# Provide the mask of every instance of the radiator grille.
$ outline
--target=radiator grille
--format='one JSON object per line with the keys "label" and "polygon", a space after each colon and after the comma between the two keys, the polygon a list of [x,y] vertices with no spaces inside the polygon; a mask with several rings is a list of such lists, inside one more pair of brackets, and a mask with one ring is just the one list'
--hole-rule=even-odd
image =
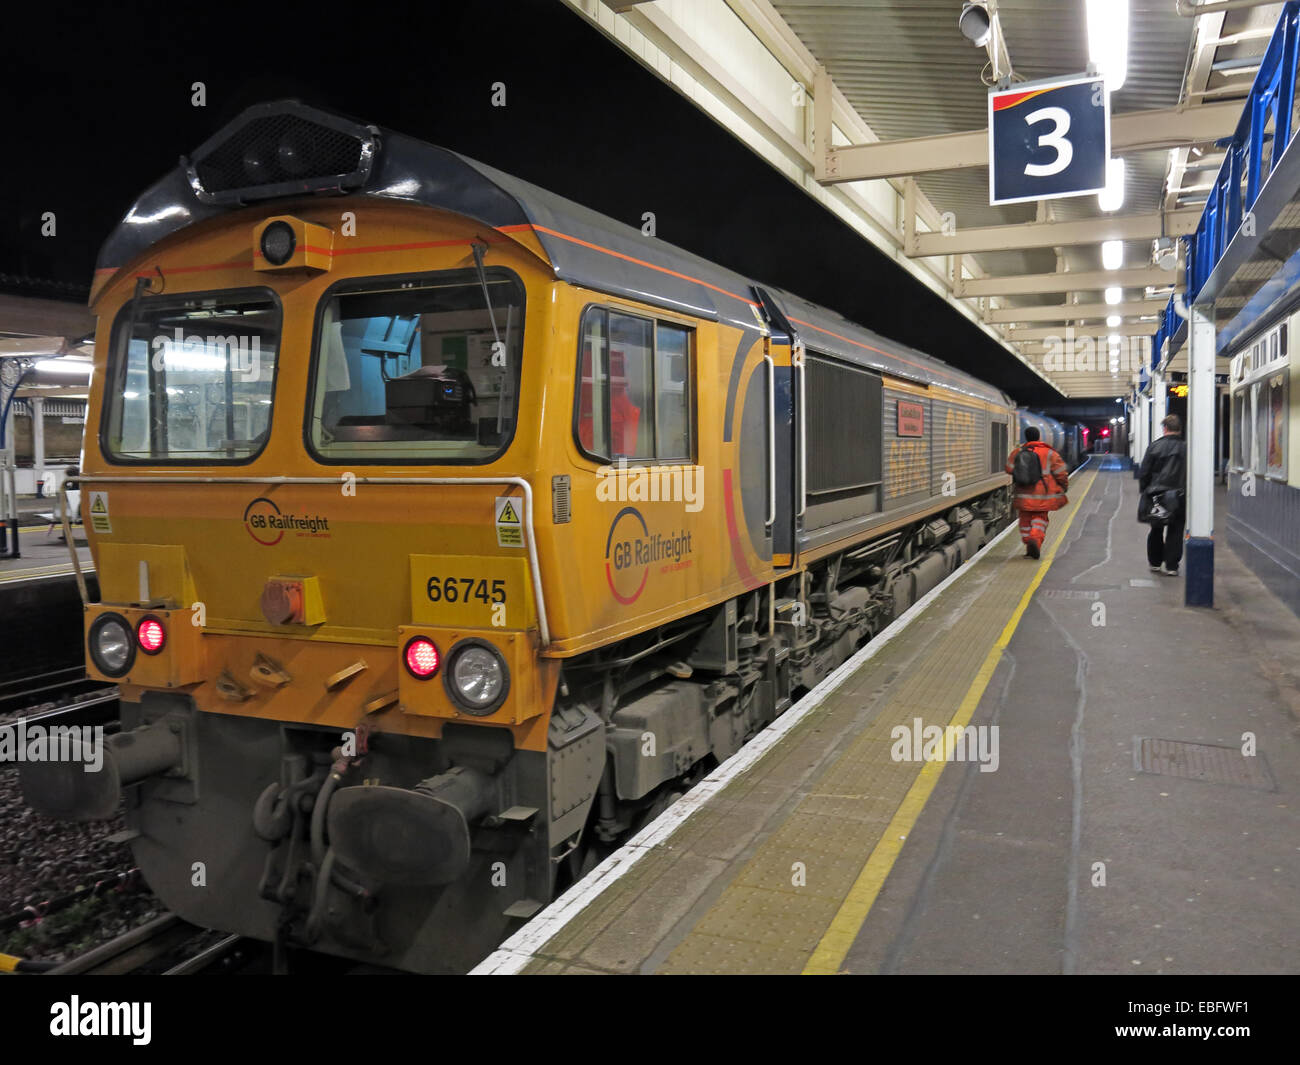
{"label": "radiator grille", "polygon": [[807,366],[808,389],[807,406],[807,473],[809,494],[830,493],[879,483],[881,479],[880,424],[882,380],[875,374],[809,356]]}

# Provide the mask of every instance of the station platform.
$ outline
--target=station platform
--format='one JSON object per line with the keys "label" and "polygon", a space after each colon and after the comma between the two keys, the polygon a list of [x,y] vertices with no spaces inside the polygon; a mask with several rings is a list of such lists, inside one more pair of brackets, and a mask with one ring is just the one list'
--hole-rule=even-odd
{"label": "station platform", "polygon": [[[47,524],[25,525],[19,529],[19,547],[21,554],[18,559],[0,559],[0,585],[23,581],[69,577],[74,573],[67,547],[62,538],[62,529],[57,525],[52,533]],[[81,527],[74,526],[73,533],[78,545],[78,555],[84,572],[93,572],[94,564]]]}
{"label": "station platform", "polygon": [[[834,974],[839,973],[1262,973],[1295,971],[1294,932],[1300,925],[1300,688],[1300,624],[1218,540],[1216,544],[1217,604],[1213,610],[1185,608],[1183,581],[1149,571],[1133,473],[1116,459],[1095,457],[1070,483],[1071,506],[1053,515],[1041,561],[1026,560],[1014,525],[624,847],[503,943],[474,973]],[[924,760],[924,727],[973,725],[985,743],[966,746],[964,760]]]}

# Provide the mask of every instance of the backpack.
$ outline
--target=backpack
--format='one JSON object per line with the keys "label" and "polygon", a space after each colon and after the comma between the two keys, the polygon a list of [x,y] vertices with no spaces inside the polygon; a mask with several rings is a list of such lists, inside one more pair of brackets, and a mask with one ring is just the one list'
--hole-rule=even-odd
{"label": "backpack", "polygon": [[1022,446],[1017,453],[1014,462],[1012,476],[1015,484],[1024,487],[1031,487],[1037,484],[1043,477],[1041,462],[1035,448]]}

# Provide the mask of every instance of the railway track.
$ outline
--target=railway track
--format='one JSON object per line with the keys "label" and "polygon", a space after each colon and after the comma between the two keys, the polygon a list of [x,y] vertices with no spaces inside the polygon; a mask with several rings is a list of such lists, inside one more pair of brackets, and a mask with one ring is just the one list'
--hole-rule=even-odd
{"label": "railway track", "polygon": [[[237,971],[269,954],[269,946],[238,935],[224,935],[197,927],[168,912],[62,963],[0,955],[0,970],[31,974],[118,975],[144,973],[167,975],[194,975],[222,967],[226,971]],[[138,885],[139,869],[101,876],[94,884],[37,905],[27,906],[0,919],[0,933],[9,932],[29,921],[42,921],[92,897]]]}
{"label": "railway track", "polygon": [[[0,691],[0,733],[7,731],[13,734],[3,738],[11,748],[18,740],[18,722],[23,720],[25,729],[30,730],[37,726],[47,729],[60,726],[104,726],[111,731],[118,724],[120,691],[116,686],[107,686],[82,678],[65,681],[52,680],[46,674],[38,688],[24,690],[25,712],[16,712],[15,702],[21,697],[11,694],[8,698]],[[37,694],[58,695],[38,702],[33,696]],[[0,766],[17,765],[16,761],[0,760]]]}
{"label": "railway track", "polygon": [[109,690],[116,694],[117,688],[86,678],[84,665],[78,664],[41,673],[12,678],[0,682],[0,717],[58,705],[80,702]]}
{"label": "railway track", "polygon": [[79,664],[0,680],[0,718],[74,705],[89,705],[103,701],[105,696],[118,699],[118,688],[86,677],[84,664]]}
{"label": "railway track", "polygon": [[9,932],[27,922],[43,920],[87,899],[113,891],[131,887],[139,882],[139,870],[135,868],[121,872],[108,872],[96,876],[93,884],[37,904],[29,905],[0,919],[0,934]]}
{"label": "railway track", "polygon": [[49,975],[122,975],[142,969],[170,955],[201,930],[168,912],[76,957],[55,965],[45,970]]}
{"label": "railway track", "polygon": [[117,937],[67,961],[56,963],[23,961],[14,967],[17,972],[51,975],[194,975],[222,969],[231,972],[241,969],[264,953],[264,945],[238,935],[226,935],[213,939],[213,934],[170,913],[165,913]]}

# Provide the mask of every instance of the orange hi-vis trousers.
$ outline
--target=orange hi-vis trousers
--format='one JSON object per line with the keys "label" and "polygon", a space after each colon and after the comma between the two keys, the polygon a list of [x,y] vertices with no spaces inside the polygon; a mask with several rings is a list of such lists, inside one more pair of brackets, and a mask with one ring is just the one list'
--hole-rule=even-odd
{"label": "orange hi-vis trousers", "polygon": [[1020,531],[1022,542],[1027,544],[1033,541],[1040,549],[1044,541],[1049,519],[1049,512],[1045,511],[1030,510],[1018,509]]}

